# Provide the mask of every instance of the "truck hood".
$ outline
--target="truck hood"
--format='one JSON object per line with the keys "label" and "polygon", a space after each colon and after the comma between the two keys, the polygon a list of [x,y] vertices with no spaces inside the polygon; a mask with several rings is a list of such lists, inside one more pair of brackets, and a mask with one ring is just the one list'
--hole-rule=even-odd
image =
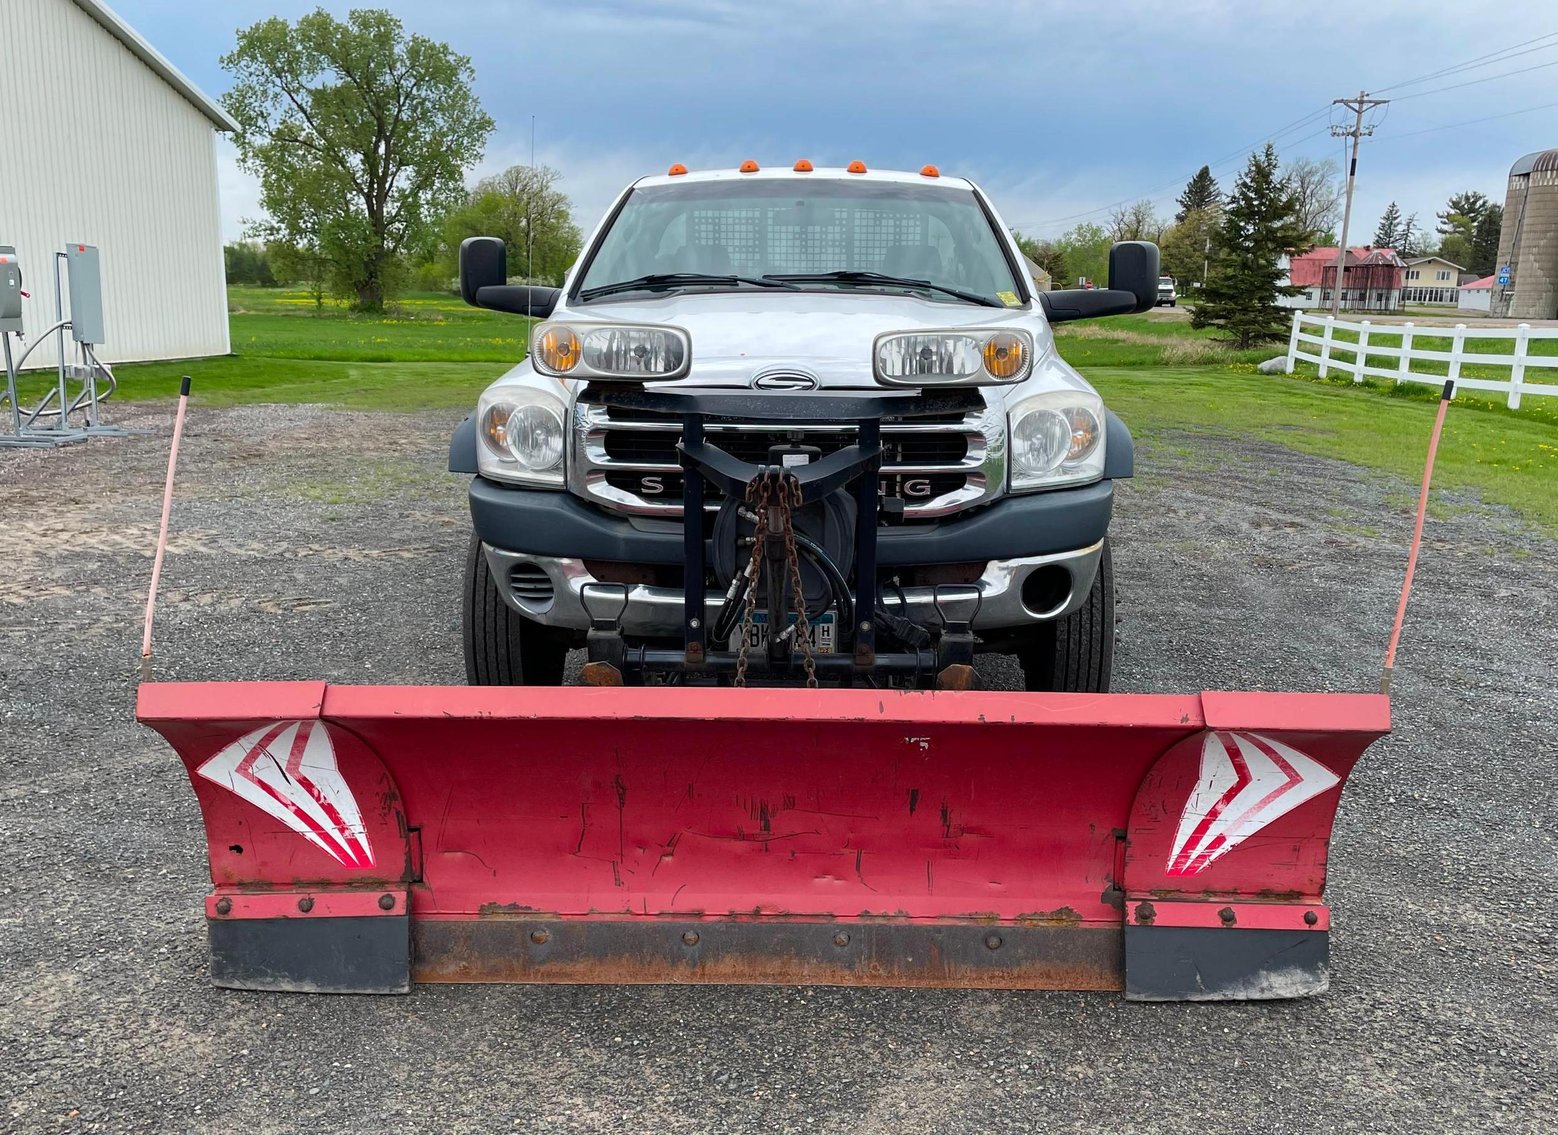
{"label": "truck hood", "polygon": [[1038,357],[1049,348],[1049,327],[1035,308],[989,308],[879,293],[773,291],[678,295],[640,300],[599,302],[558,310],[552,318],[611,322],[667,324],[685,328],[691,339],[692,366],[684,385],[750,388],[763,373],[780,371],[812,376],[820,388],[880,388],[873,378],[872,353],[875,338],[884,332],[969,327],[1018,327],[1032,333]]}

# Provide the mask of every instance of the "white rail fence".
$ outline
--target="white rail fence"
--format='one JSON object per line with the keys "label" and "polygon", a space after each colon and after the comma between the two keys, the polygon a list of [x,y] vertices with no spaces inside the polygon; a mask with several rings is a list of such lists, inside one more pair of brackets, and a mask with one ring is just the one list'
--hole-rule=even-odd
{"label": "white rail fence", "polygon": [[[1558,396],[1558,383],[1533,383],[1526,380],[1527,368],[1558,368],[1558,354],[1531,354],[1531,342],[1558,340],[1558,327],[1533,327],[1523,322],[1516,327],[1416,326],[1412,323],[1375,323],[1368,320],[1349,321],[1295,311],[1284,369],[1291,374],[1297,360],[1316,363],[1323,378],[1333,369],[1352,375],[1357,384],[1370,376],[1396,381],[1440,385],[1450,378],[1458,388],[1504,392],[1510,409],[1518,409],[1524,395]],[[1462,376],[1466,364],[1508,368],[1508,379]],[[1506,354],[1475,351],[1479,340],[1500,340],[1514,345]],[[1427,360],[1447,364],[1447,373],[1416,372],[1411,364]],[[1414,339],[1449,339],[1449,351],[1414,346]],[[1357,338],[1336,338],[1337,331]]]}

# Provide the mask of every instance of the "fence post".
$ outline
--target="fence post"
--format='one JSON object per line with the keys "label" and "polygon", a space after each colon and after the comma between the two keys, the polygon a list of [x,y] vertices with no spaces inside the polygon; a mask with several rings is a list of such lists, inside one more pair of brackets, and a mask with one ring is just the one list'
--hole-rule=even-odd
{"label": "fence post", "polygon": [[1290,375],[1294,372],[1301,325],[1304,315],[1303,309],[1295,309],[1288,347],[1285,369],[1285,373]]}
{"label": "fence post", "polygon": [[1364,382],[1364,367],[1366,362],[1367,350],[1371,327],[1371,320],[1361,320],[1357,350],[1354,356],[1354,384],[1360,384]]}
{"label": "fence post", "polygon": [[1455,324],[1449,368],[1448,379],[1452,382],[1459,380],[1463,360],[1466,324]]}
{"label": "fence post", "polygon": [[1326,315],[1319,366],[1319,377],[1323,378],[1328,376],[1331,353],[1331,346],[1335,321],[1334,316]]}
{"label": "fence post", "polygon": [[1510,387],[1507,403],[1509,409],[1519,409],[1529,343],[1530,325],[1522,322],[1517,329],[1513,359],[1511,364]]}
{"label": "fence post", "polygon": [[1411,373],[1410,362],[1409,358],[1414,336],[1414,323],[1409,321],[1401,327],[1401,341],[1400,345],[1401,353],[1396,381],[1398,385],[1409,380]]}

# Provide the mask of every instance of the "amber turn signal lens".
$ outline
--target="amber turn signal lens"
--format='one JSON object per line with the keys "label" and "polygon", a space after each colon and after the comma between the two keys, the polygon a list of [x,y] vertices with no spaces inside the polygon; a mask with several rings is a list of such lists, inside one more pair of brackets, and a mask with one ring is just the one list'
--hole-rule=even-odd
{"label": "amber turn signal lens", "polygon": [[993,334],[987,341],[982,352],[985,369],[995,378],[1003,379],[1012,378],[1020,372],[1024,364],[1024,345],[1021,339],[1013,334]]}
{"label": "amber turn signal lens", "polygon": [[551,327],[544,331],[536,342],[536,354],[546,369],[560,373],[570,371],[578,365],[581,355],[581,343],[572,330],[566,327]]}

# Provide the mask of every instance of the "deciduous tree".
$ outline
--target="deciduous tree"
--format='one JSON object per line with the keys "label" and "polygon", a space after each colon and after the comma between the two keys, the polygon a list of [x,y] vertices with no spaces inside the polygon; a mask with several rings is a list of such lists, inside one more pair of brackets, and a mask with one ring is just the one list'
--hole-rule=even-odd
{"label": "deciduous tree", "polygon": [[1013,234],[1022,253],[1049,274],[1052,286],[1058,289],[1070,286],[1068,279],[1069,270],[1064,250],[1055,241],[1030,238],[1014,230]]}
{"label": "deciduous tree", "polygon": [[1109,236],[1112,241],[1141,240],[1156,242],[1162,234],[1164,227],[1163,221],[1156,213],[1150,201],[1142,199],[1129,206],[1118,207],[1111,211],[1109,223]]}
{"label": "deciduous tree", "polygon": [[1289,180],[1280,176],[1276,150],[1269,142],[1261,153],[1253,154],[1226,202],[1216,256],[1204,292],[1191,317],[1195,327],[1214,326],[1223,329],[1237,347],[1244,348],[1285,334],[1290,320],[1288,311],[1277,304],[1278,297],[1296,295],[1301,289],[1281,284],[1280,257],[1308,249],[1311,231],[1302,218],[1299,192]]}
{"label": "deciduous tree", "polygon": [[403,251],[425,244],[431,225],[464,194],[463,172],[479,159],[494,124],[474,95],[470,59],[420,35],[406,35],[399,20],[383,10],[352,10],[343,23],[320,8],[292,24],[281,18],[266,19],[239,32],[235,49],[221,60],[235,81],[222,103],[240,126],[235,138],[241,167],[258,178],[268,219],[252,225],[253,234],[316,250],[328,265],[332,281],[364,310],[381,310]]}
{"label": "deciduous tree", "polygon": [[558,284],[579,253],[582,242],[580,231],[573,221],[568,197],[556,187],[562,176],[550,167],[517,165],[477,182],[463,203],[448,214],[442,225],[443,247],[442,261],[450,277],[457,271],[458,248],[465,237],[484,235],[502,237],[508,246],[508,264],[511,275],[527,275],[535,281]]}
{"label": "deciduous tree", "polygon": [[1312,243],[1334,229],[1341,216],[1343,196],[1343,188],[1337,163],[1331,159],[1318,160],[1300,157],[1291,160],[1284,169],[1282,179],[1295,196],[1298,220]]}

